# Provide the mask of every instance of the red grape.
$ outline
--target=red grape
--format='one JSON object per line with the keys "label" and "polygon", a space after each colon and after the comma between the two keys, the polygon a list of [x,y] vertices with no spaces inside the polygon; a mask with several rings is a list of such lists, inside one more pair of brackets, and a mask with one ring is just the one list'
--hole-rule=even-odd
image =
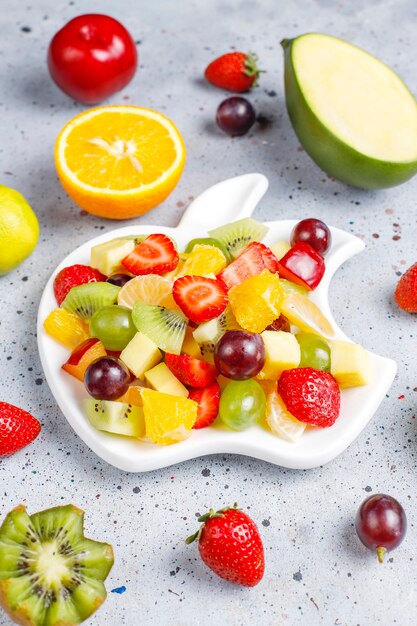
{"label": "red grape", "polygon": [[243,135],[247,133],[254,123],[256,119],[255,111],[251,103],[243,97],[235,96],[225,99],[219,106],[216,115],[216,121],[219,127],[227,134],[233,137]]}
{"label": "red grape", "polygon": [[327,225],[319,219],[311,218],[300,221],[294,228],[291,235],[291,245],[301,242],[307,243],[319,253],[323,255],[327,252],[331,245],[331,232]]}
{"label": "red grape", "polygon": [[358,536],[364,545],[371,550],[376,550],[379,562],[382,563],[385,552],[396,548],[401,542],[406,534],[407,522],[405,513],[403,508],[399,502],[390,496],[382,494],[377,494],[368,498],[361,504],[356,517],[355,525]]}
{"label": "red grape", "polygon": [[84,381],[85,386],[89,394],[96,399],[105,400],[115,400],[121,397],[127,390],[131,379],[129,371],[122,361],[116,358],[115,357],[100,357],[91,363],[85,372]]}
{"label": "red grape", "polygon": [[121,287],[125,284],[132,279],[132,276],[126,274],[120,273],[115,273],[117,274],[113,274],[107,278],[106,282],[108,282],[117,286]]}
{"label": "red grape", "polygon": [[235,380],[245,380],[251,378],[260,372],[265,362],[265,346],[262,338],[259,334],[248,332],[235,330],[226,332],[220,339],[216,345],[214,353],[214,359],[217,369],[226,377]]}

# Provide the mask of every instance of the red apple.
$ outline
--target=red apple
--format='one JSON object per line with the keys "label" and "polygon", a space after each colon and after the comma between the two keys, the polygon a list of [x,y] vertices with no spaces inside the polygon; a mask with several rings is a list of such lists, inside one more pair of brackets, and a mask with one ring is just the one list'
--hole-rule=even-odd
{"label": "red apple", "polygon": [[323,277],[325,270],[325,265],[323,257],[311,246],[304,242],[297,242],[278,263],[280,277],[284,278],[300,285],[310,290],[315,289]]}

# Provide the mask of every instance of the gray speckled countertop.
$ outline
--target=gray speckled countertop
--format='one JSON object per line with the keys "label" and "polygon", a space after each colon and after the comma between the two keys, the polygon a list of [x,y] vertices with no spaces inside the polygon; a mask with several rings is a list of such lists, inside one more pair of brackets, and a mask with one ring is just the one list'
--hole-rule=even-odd
{"label": "gray speckled countertop", "polygon": [[[368,0],[364,2],[301,0],[297,2],[212,0],[183,2],[127,0],[90,1],[32,0],[2,0],[0,19],[0,181],[23,192],[40,218],[41,234],[37,250],[19,269],[0,279],[2,301],[0,358],[2,399],[30,409],[43,423],[42,433],[33,445],[0,463],[0,516],[21,501],[32,511],[70,501],[85,509],[88,535],[113,543],[117,560],[108,580],[109,591],[125,586],[125,593],[110,593],[104,607],[87,623],[96,626],[243,624],[281,625],[406,626],[416,623],[417,606],[416,559],[416,414],[417,410],[416,317],[401,313],[392,303],[392,292],[401,272],[416,260],[416,212],[417,178],[401,187],[379,192],[360,191],[329,180],[298,146],[284,107],[281,38],[317,30],[343,37],[382,57],[415,90],[417,8],[414,0]],[[331,301],[336,320],[348,336],[376,352],[396,359],[399,369],[398,377],[371,423],[347,451],[327,466],[308,471],[292,471],[240,456],[214,455],[143,475],[122,473],[101,461],[79,440],[60,412],[45,381],[38,356],[35,333],[37,307],[44,284],[56,264],[75,247],[99,233],[120,225],[83,214],[66,196],[56,178],[53,162],[53,143],[63,124],[83,108],[66,97],[50,82],[45,63],[47,43],[66,20],[85,11],[108,12],[125,23],[137,41],[141,66],[132,84],[110,101],[135,103],[163,111],[176,122],[187,144],[188,160],[183,177],[170,198],[141,221],[175,226],[190,199],[218,180],[256,169],[268,176],[271,187],[254,214],[261,219],[317,217],[364,238],[367,250],[340,269],[332,282]],[[266,550],[266,573],[261,585],[251,590],[234,587],[211,575],[198,558],[196,546],[185,546],[183,539],[195,529],[197,512],[236,501],[258,522]],[[272,124],[232,141],[214,127],[214,112],[224,93],[203,83],[202,73],[208,61],[231,48],[256,51],[267,73],[249,99]],[[352,524],[358,505],[370,493],[392,493],[405,505],[410,527],[405,542],[381,567],[357,540]],[[1,613],[0,625],[10,624]]]}

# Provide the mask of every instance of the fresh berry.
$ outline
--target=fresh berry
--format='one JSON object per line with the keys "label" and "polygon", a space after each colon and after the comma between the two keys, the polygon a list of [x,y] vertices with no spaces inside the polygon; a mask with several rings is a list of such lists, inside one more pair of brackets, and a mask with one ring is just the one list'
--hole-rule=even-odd
{"label": "fresh berry", "polygon": [[310,245],[304,242],[298,242],[279,261],[279,273],[281,277],[300,285],[309,290],[315,289],[318,285],[323,277],[325,270],[325,264],[322,256]]}
{"label": "fresh berry", "polygon": [[207,387],[201,388],[191,388],[189,391],[189,399],[198,403],[197,419],[193,427],[195,429],[200,429],[208,426],[214,422],[218,414],[221,391],[218,383],[215,381]]}
{"label": "fresh berry", "polygon": [[250,245],[245,248],[243,252],[219,274],[218,277],[226,286],[228,290],[240,284],[245,280],[255,275],[261,274],[266,268],[262,253],[257,246],[252,247]]}
{"label": "fresh berry", "polygon": [[171,371],[184,385],[192,387],[206,387],[212,384],[219,373],[214,365],[191,356],[187,355],[180,355],[165,353],[165,363]]}
{"label": "fresh berry", "polygon": [[197,539],[200,555],[205,564],[215,573],[222,578],[239,585],[251,587],[259,583],[263,577],[265,565],[264,558],[264,549],[260,535],[256,525],[246,513],[237,509],[236,503],[233,508],[225,508],[215,512],[211,508],[208,513],[198,518],[202,524],[199,531],[186,540],[187,545]]}
{"label": "fresh berry", "polygon": [[157,274],[161,274],[172,271],[177,267],[179,259],[178,253],[171,239],[165,235],[160,233],[150,235],[136,246],[136,248],[127,256],[122,261],[123,266],[130,272],[136,275]]}
{"label": "fresh berry", "polygon": [[231,137],[236,137],[245,135],[250,129],[256,121],[256,113],[251,103],[245,98],[237,96],[233,96],[228,98],[221,102],[217,109],[216,116],[216,122],[220,129]]}
{"label": "fresh berry", "polygon": [[28,412],[6,402],[0,402],[0,457],[8,456],[16,452],[30,443],[37,437],[41,429],[40,423]]}
{"label": "fresh berry", "polygon": [[184,276],[175,280],[172,293],[174,300],[188,318],[196,323],[200,323],[209,321],[219,316],[225,309],[228,301],[227,294],[224,284],[216,279],[197,276]]}
{"label": "fresh berry", "polygon": [[259,73],[263,70],[259,70],[256,63],[257,59],[256,55],[252,53],[247,54],[242,52],[230,52],[219,57],[210,63],[205,70],[205,78],[212,84],[223,89],[238,93],[249,91],[254,86],[256,86]]}
{"label": "fresh berry", "polygon": [[292,246],[302,241],[312,246],[319,254],[324,255],[330,248],[332,239],[330,229],[325,223],[318,219],[314,218],[307,218],[297,223],[292,232],[290,241]]}
{"label": "fresh berry", "polygon": [[279,260],[269,247],[264,244],[260,242],[253,242],[247,246],[247,250],[254,248],[257,248],[261,254],[266,269],[273,273],[278,272],[278,268]]}
{"label": "fresh berry", "polygon": [[54,281],[54,291],[55,297],[59,306],[61,305],[69,291],[74,287],[82,284],[94,282],[105,281],[106,277],[96,269],[86,265],[76,264],[62,269],[57,275]]}
{"label": "fresh berry", "polygon": [[402,309],[407,312],[413,313],[417,313],[417,263],[415,263],[403,274],[398,283],[394,295],[396,304]]}
{"label": "fresh berry", "polygon": [[308,367],[287,370],[282,373],[278,382],[278,391],[288,411],[298,420],[315,426],[324,427],[331,426],[339,416],[340,408],[340,389],[334,377],[327,372]]}
{"label": "fresh berry", "polygon": [[357,513],[355,524],[356,531],[362,543],[369,549],[377,552],[379,562],[382,563],[386,552],[394,549],[401,543],[405,536],[407,527],[407,521],[405,511],[399,502],[391,496],[382,494],[376,494],[366,499],[361,505]]}

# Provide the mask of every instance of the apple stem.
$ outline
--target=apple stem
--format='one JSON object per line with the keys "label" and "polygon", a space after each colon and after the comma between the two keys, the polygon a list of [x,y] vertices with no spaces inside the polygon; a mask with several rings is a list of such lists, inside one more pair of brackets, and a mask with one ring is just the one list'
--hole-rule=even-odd
{"label": "apple stem", "polygon": [[384,557],[387,551],[388,550],[384,547],[381,546],[376,548],[377,555],[379,563],[381,563],[382,565]]}

